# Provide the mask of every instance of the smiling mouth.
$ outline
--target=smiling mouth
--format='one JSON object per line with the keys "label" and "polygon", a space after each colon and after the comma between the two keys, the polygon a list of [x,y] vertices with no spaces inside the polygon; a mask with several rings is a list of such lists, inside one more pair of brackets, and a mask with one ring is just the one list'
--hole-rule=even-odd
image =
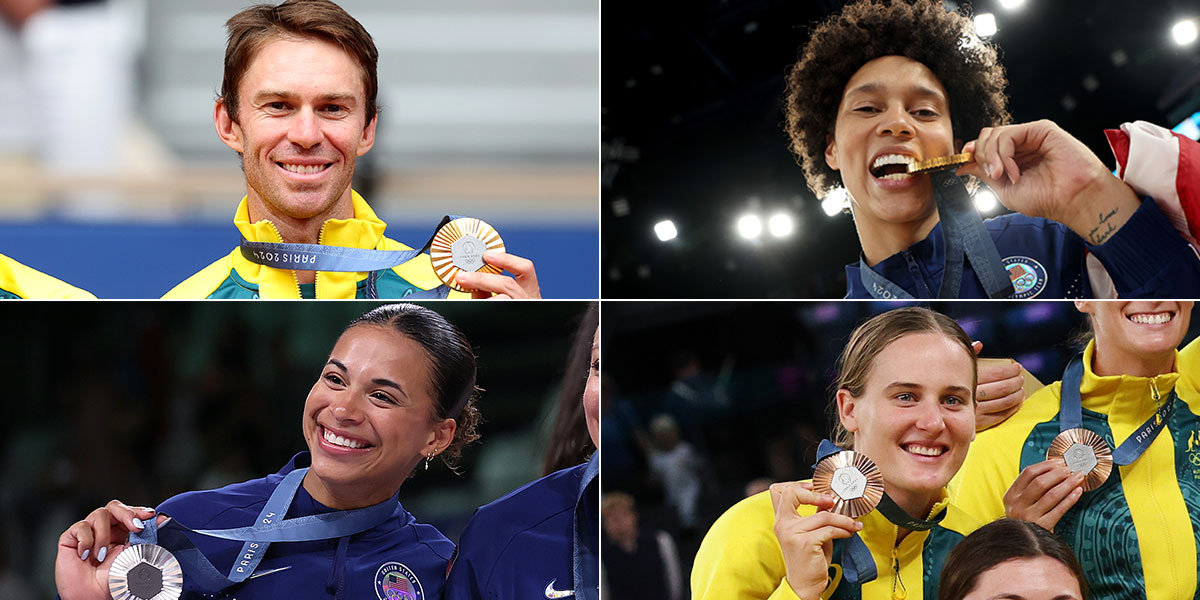
{"label": "smiling mouth", "polygon": [[945,446],[934,446],[911,443],[909,444],[903,444],[902,447],[906,452],[920,456],[929,457],[937,457],[949,451]]}
{"label": "smiling mouth", "polygon": [[277,161],[276,164],[283,169],[289,172],[304,175],[314,174],[322,172],[331,167],[333,163],[328,163],[321,165],[299,165],[286,163]]}
{"label": "smiling mouth", "polygon": [[332,432],[323,426],[319,425],[321,434],[324,441],[331,445],[343,448],[352,449],[367,449],[375,447],[364,441],[336,434]]}
{"label": "smiling mouth", "polygon": [[1172,321],[1174,317],[1174,312],[1168,311],[1163,312],[1145,313],[1137,313],[1125,316],[1128,320],[1136,324],[1149,325],[1160,325],[1168,323]]}

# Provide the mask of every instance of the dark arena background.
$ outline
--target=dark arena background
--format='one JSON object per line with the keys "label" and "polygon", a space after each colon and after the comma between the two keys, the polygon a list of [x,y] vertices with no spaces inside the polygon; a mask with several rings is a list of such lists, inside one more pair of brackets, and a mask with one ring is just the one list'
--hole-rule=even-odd
{"label": "dark arena background", "polygon": [[[662,297],[666,298],[843,297],[845,290],[843,265],[856,260],[859,246],[851,217],[830,207],[831,217],[808,189],[782,129],[784,76],[808,38],[809,27],[846,4],[839,0],[806,1],[766,0],[653,3],[618,0],[604,2],[602,18],[602,289],[604,298]],[[969,4],[974,15],[992,14],[998,31],[988,39],[997,45],[1009,79],[1010,112],[1017,123],[1048,118],[1082,141],[1109,166],[1114,160],[1101,130],[1136,120],[1148,121],[1197,138],[1200,132],[1200,43],[1187,41],[1200,15],[1196,2],[1160,0],[1137,2],[1094,2],[1086,0],[981,0]],[[1005,210],[991,199],[976,197],[985,218]],[[961,134],[965,142],[978,132]]]}

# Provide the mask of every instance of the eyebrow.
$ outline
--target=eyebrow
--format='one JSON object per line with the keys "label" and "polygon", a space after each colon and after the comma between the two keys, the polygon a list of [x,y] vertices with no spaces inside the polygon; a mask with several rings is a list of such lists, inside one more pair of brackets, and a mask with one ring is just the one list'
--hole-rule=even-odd
{"label": "eyebrow", "polygon": [[[901,389],[924,389],[925,386],[917,383],[897,381],[889,384],[884,389],[900,388]],[[970,395],[970,389],[963,386],[951,385],[943,388],[943,392],[950,392],[959,394]]]}
{"label": "eyebrow", "polygon": [[[400,384],[389,379],[383,378],[374,378],[370,381],[376,385],[393,388],[407,398],[408,395]],[[342,371],[348,373],[348,370],[342,362],[335,358],[330,358],[326,364],[333,365]]]}
{"label": "eyebrow", "polygon": [[[944,94],[932,88],[918,84],[910,86],[906,89],[907,92],[918,96],[931,97],[940,100],[945,100]],[[858,93],[878,93],[886,90],[887,86],[877,82],[869,82],[850,89],[843,96],[848,96]]]}
{"label": "eyebrow", "polygon": [[[357,99],[354,94],[344,93],[329,93],[318,96],[318,100],[325,102],[332,102],[334,101],[352,104],[357,104]],[[295,93],[278,90],[261,90],[253,96],[253,101],[260,101],[267,98],[293,98],[297,96]]]}

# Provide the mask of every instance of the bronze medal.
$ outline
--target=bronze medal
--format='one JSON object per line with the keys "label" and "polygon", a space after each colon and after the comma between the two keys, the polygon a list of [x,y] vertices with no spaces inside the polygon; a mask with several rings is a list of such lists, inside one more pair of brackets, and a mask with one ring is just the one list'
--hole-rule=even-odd
{"label": "bronze medal", "polygon": [[882,475],[874,462],[864,455],[853,451],[843,451],[827,456],[818,463],[813,476],[813,488],[816,493],[831,494],[835,499],[832,511],[856,519],[871,512],[877,506],[883,495],[884,487]]}
{"label": "bronze medal", "polygon": [[469,217],[462,217],[451,221],[439,229],[435,235],[429,250],[434,270],[438,278],[448,286],[458,291],[467,292],[473,291],[458,285],[456,277],[461,271],[500,274],[503,269],[485,263],[482,256],[485,250],[505,251],[504,243],[497,231],[484,221]]}
{"label": "bronze medal", "polygon": [[136,544],[122,551],[113,561],[109,574],[109,590],[113,600],[177,600],[181,597],[183,580],[182,570],[178,561],[169,551],[155,544]]}
{"label": "bronze medal", "polygon": [[1112,472],[1113,462],[1111,448],[1105,440],[1092,431],[1082,428],[1073,428],[1060,432],[1051,443],[1047,455],[1047,459],[1058,459],[1063,461],[1072,473],[1083,472],[1087,473],[1083,486],[1084,491],[1094,490],[1104,483]]}

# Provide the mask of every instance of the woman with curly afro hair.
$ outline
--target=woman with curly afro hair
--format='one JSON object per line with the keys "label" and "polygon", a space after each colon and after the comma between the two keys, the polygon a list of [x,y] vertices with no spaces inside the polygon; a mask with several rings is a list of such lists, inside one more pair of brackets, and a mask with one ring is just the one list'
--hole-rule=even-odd
{"label": "woman with curly afro hair", "polygon": [[[1200,293],[1200,260],[1150,198],[1140,198],[1079,141],[1048,120],[1011,125],[1004,93],[1006,78],[994,47],[979,39],[968,16],[946,10],[939,0],[867,0],[852,4],[818,25],[787,78],[786,122],[791,148],[804,170],[810,188],[820,197],[841,186],[846,190],[862,249],[860,260],[846,267],[848,297],[989,297],[979,277],[1007,275],[1014,287],[1007,297],[1193,297]],[[1006,206],[1016,212],[980,224],[973,214],[979,238],[969,242],[948,241],[940,219],[930,174],[908,174],[909,163],[969,151],[974,158],[955,173],[985,182]],[[994,247],[992,268],[977,275],[971,250],[986,254]],[[942,280],[965,250],[972,259],[961,263],[961,280]]]}

